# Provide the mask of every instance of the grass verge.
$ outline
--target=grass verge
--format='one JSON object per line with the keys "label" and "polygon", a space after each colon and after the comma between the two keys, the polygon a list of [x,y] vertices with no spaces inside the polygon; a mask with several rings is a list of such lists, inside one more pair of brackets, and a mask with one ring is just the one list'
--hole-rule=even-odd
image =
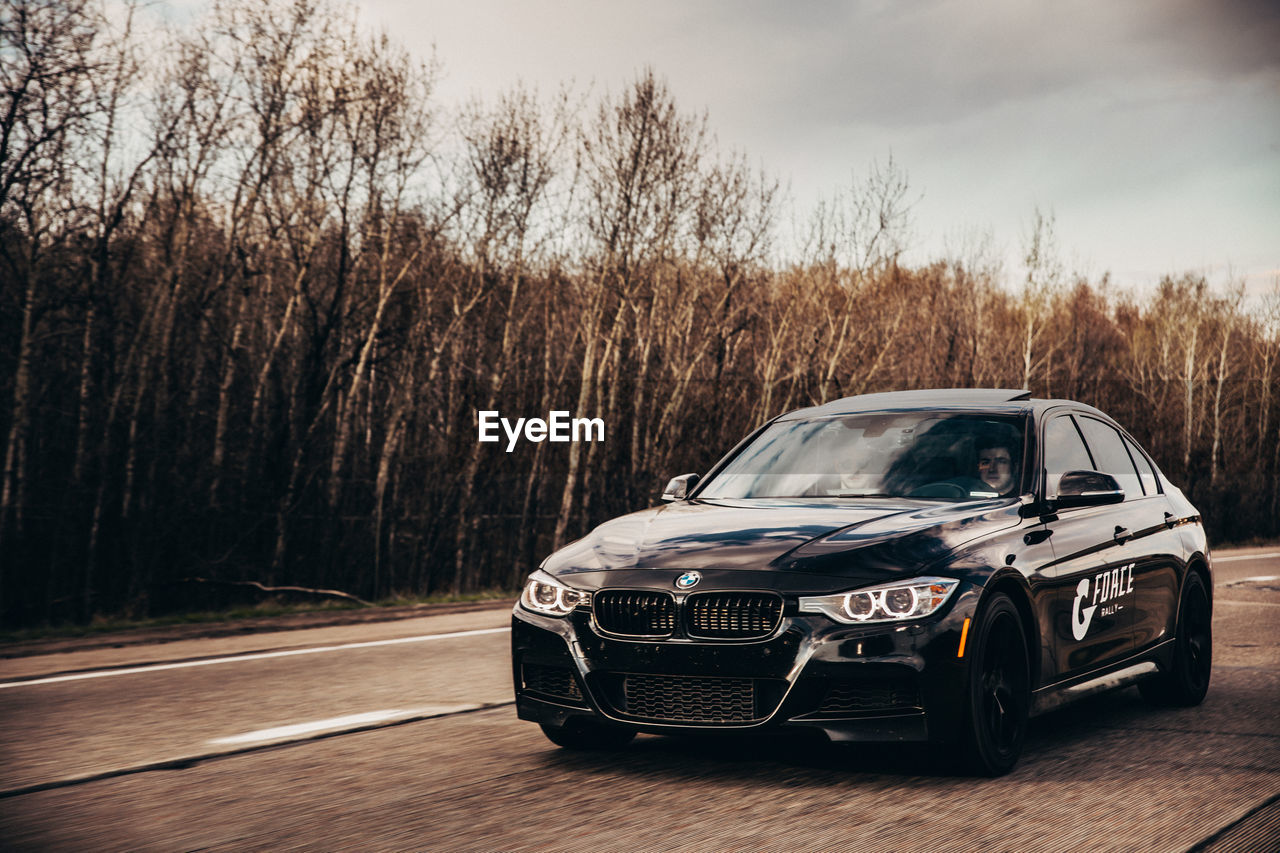
{"label": "grass verge", "polygon": [[378,610],[417,608],[429,609],[431,605],[471,603],[513,599],[519,591],[492,589],[458,595],[439,594],[426,596],[394,595],[374,602],[372,607],[338,601],[291,603],[273,599],[216,610],[192,610],[152,617],[134,617],[127,614],[98,614],[88,623],[63,623],[40,625],[0,631],[0,643],[7,644],[52,639],[67,639],[179,626],[270,620],[312,614],[339,614],[347,612],[369,615]]}

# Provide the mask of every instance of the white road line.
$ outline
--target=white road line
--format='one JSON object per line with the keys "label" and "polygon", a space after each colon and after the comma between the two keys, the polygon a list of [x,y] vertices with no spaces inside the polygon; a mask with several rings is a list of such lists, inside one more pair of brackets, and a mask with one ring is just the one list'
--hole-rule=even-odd
{"label": "white road line", "polygon": [[427,706],[406,710],[398,709],[368,712],[258,730],[238,735],[211,740],[207,743],[218,745],[239,745],[265,742],[280,739],[286,739],[329,731],[368,727],[392,721],[452,715],[464,711],[478,709],[483,706],[473,704]]}
{"label": "white road line", "polygon": [[[508,707],[515,704],[514,700],[453,706],[426,706],[362,725],[353,725],[277,739],[260,741],[181,755],[94,772],[86,773],[0,790],[0,799],[18,796],[158,770],[186,768],[200,762],[252,753],[262,749],[276,748],[330,736],[373,730],[390,725],[447,717],[466,712]],[[343,718],[327,721],[333,723],[341,722]],[[377,715],[390,712],[372,712]]]}
{"label": "white road line", "polygon": [[0,689],[48,684],[160,671],[320,653],[467,637],[509,632],[510,627],[501,627],[373,641],[268,652],[256,653],[173,663],[148,665],[110,670],[102,670],[21,681],[0,682]]}
{"label": "white road line", "polygon": [[1246,560],[1251,560],[1266,559],[1280,557],[1280,552],[1267,552],[1269,553],[1239,555],[1224,557],[1213,557],[1214,564]]}
{"label": "white road line", "polygon": [[349,726],[359,726],[382,722],[404,715],[408,712],[398,709],[362,713],[297,724],[274,727],[250,732],[235,736],[213,739],[207,742],[214,744],[229,745],[259,742],[312,733]]}

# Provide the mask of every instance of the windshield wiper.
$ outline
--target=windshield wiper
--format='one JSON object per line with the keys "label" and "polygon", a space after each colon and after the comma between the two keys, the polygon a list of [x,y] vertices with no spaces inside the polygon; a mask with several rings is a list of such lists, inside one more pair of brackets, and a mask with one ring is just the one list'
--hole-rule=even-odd
{"label": "windshield wiper", "polygon": [[834,496],[840,498],[891,498],[899,496],[881,492],[850,492],[848,493],[840,493]]}

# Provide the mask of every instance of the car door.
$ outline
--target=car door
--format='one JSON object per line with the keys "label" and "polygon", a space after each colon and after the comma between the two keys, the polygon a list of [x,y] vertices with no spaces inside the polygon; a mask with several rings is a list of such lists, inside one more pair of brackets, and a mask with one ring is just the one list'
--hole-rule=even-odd
{"label": "car door", "polygon": [[1076,418],[1099,470],[1115,477],[1125,491],[1125,502],[1112,507],[1115,527],[1114,544],[1103,551],[1108,576],[1100,582],[1102,607],[1130,611],[1135,650],[1142,650],[1172,635],[1175,625],[1181,539],[1171,525],[1167,502],[1158,489],[1158,482],[1141,452],[1112,425],[1085,413]]}
{"label": "car door", "polygon": [[[1054,563],[1041,569],[1046,584],[1054,590],[1051,601],[1055,671],[1055,680],[1068,679],[1125,658],[1132,652],[1132,608],[1109,607],[1102,593],[1121,588],[1119,578],[1112,582],[1109,560],[1115,545],[1115,504],[1061,509],[1044,518],[1054,553]],[[1044,424],[1042,446],[1042,494],[1046,499],[1056,495],[1058,482],[1066,471],[1098,470],[1070,411],[1051,416]]]}

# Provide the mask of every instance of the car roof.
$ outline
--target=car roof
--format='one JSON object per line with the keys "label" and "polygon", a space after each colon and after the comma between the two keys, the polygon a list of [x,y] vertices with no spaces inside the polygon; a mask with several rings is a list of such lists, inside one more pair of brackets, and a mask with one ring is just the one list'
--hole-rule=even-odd
{"label": "car roof", "polygon": [[817,406],[796,410],[784,414],[776,419],[786,421],[837,416],[858,413],[903,410],[930,409],[981,410],[995,413],[1012,414],[1031,411],[1042,412],[1055,407],[1066,406],[1107,417],[1104,413],[1089,405],[1069,400],[1032,398],[1030,391],[1022,389],[962,388],[924,389],[876,393],[842,398]]}
{"label": "car roof", "polygon": [[[926,389],[875,393],[838,399],[818,406],[797,410],[785,414],[779,419],[789,420],[864,412],[909,409],[960,408],[990,408],[1013,402],[1030,401],[1030,391],[1011,389],[952,389]],[[1017,406],[1011,410],[1020,410],[1026,406]]]}

